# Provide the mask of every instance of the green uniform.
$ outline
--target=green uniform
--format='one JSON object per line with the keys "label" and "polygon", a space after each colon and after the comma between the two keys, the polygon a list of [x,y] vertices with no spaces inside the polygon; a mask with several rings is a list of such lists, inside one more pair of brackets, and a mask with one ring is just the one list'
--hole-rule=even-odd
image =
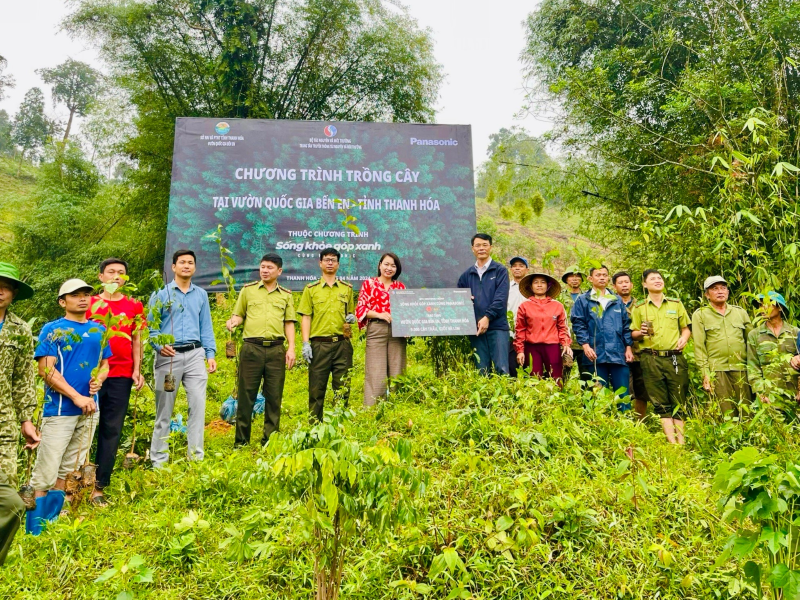
{"label": "green uniform", "polygon": [[25,513],[25,506],[16,490],[17,480],[17,450],[21,423],[32,419],[36,406],[34,351],[33,338],[29,327],[25,322],[7,311],[0,334],[0,566],[4,563],[22,518]]}
{"label": "green uniform", "polygon": [[20,426],[22,422],[32,420],[36,405],[34,350],[33,338],[29,326],[17,316],[7,312],[3,326],[0,330],[0,471],[4,472],[10,485],[14,486],[17,482],[17,447],[20,434]]}
{"label": "green uniform", "polygon": [[346,315],[354,313],[355,309],[352,285],[337,279],[332,286],[320,279],[305,287],[297,310],[298,314],[311,316],[310,341],[313,355],[309,369],[309,411],[312,416],[321,422],[324,412],[324,402],[329,377],[331,378],[334,396],[340,395],[346,406],[349,399],[349,385],[343,385],[345,377],[352,367],[353,349],[349,339],[343,338],[343,329]]}
{"label": "green uniform", "polygon": [[747,363],[748,378],[754,394],[768,394],[773,391],[784,397],[794,398],[798,389],[798,372],[791,367],[789,363],[792,356],[798,353],[796,343],[798,328],[784,322],[778,336],[774,335],[765,324],[751,330],[748,336]]}
{"label": "green uniform", "polygon": [[272,433],[279,428],[282,398],[284,388],[286,364],[284,323],[297,321],[291,291],[278,285],[271,293],[261,281],[243,286],[232,313],[244,319],[243,334],[244,342],[239,354],[238,395],[235,441],[235,447],[250,443],[252,413],[259,389],[263,385],[263,394],[265,399],[264,430],[261,443],[265,444]]}
{"label": "green uniform", "polygon": [[708,376],[712,381],[713,396],[719,401],[723,413],[731,411],[741,402],[751,402],[751,393],[746,374],[747,336],[752,327],[749,315],[745,310],[737,306],[727,305],[725,315],[721,314],[709,304],[695,311],[692,317],[692,332],[694,340],[695,358],[697,366],[703,376]]}
{"label": "green uniform", "polygon": [[688,365],[682,352],[676,350],[682,329],[689,326],[689,316],[680,300],[676,298],[663,297],[662,304],[658,306],[648,297],[636,303],[631,313],[631,331],[640,331],[642,321],[652,322],[652,333],[640,340],[642,374],[646,390],[656,413],[662,418],[671,418],[682,419],[681,408],[685,402],[689,384]]}

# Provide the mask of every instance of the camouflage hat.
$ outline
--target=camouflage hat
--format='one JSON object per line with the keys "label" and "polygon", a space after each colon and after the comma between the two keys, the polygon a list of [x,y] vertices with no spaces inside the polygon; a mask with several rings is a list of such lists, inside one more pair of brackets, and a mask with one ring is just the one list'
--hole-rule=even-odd
{"label": "camouflage hat", "polygon": [[8,280],[13,282],[17,288],[17,292],[13,301],[29,299],[34,295],[34,290],[27,284],[20,279],[20,274],[18,268],[12,264],[3,262],[0,262],[0,278]]}
{"label": "camouflage hat", "polygon": [[583,281],[585,276],[578,265],[571,265],[564,273],[561,278],[562,282],[567,283],[567,278],[571,275],[576,275],[580,276]]}

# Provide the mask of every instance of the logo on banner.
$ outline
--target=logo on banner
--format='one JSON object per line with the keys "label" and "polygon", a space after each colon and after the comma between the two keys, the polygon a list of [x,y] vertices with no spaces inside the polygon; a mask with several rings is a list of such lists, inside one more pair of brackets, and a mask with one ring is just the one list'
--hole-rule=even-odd
{"label": "logo on banner", "polygon": [[333,125],[329,125],[324,128],[324,133],[328,138],[333,137],[335,136],[337,132],[337,128]]}
{"label": "logo on banner", "polygon": [[226,122],[220,122],[216,124],[215,129],[216,133],[220,135],[226,135],[230,130],[230,125]]}

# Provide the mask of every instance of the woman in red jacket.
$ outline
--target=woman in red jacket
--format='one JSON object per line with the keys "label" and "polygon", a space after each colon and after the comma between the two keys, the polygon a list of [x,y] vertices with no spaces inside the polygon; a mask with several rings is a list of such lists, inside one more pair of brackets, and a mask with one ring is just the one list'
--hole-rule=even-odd
{"label": "woman in red jacket", "polygon": [[523,278],[519,285],[520,293],[528,299],[521,304],[517,313],[514,342],[518,364],[530,367],[530,373],[543,378],[552,377],[558,384],[562,385],[563,368],[562,355],[573,356],[570,348],[571,340],[567,325],[565,307],[556,299],[561,291],[561,286],[552,276],[542,273],[532,273]]}

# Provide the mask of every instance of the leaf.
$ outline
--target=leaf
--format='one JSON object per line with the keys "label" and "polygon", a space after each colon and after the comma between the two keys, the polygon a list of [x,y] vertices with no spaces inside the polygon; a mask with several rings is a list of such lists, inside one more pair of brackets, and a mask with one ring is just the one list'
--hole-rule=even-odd
{"label": "leaf", "polygon": [[133,580],[136,583],[153,583],[154,568],[145,568],[140,571],[139,574],[134,577]]}
{"label": "leaf", "polygon": [[116,597],[116,600],[134,600],[134,594],[130,591],[121,591]]}
{"label": "leaf", "polygon": [[759,565],[752,561],[747,561],[743,567],[743,571],[747,580],[751,582],[756,589],[758,597],[761,593],[761,570]]}
{"label": "leaf", "polygon": [[504,515],[497,519],[495,526],[498,532],[504,531],[508,529],[512,526],[514,522],[512,518],[506,515]]}
{"label": "leaf", "polygon": [[114,568],[110,568],[104,572],[94,580],[94,583],[101,583],[107,581],[118,573],[118,569]]}
{"label": "leaf", "polygon": [[732,546],[732,555],[740,559],[750,554],[756,547],[759,541],[759,537],[758,532],[744,532],[744,534],[737,535]]}

